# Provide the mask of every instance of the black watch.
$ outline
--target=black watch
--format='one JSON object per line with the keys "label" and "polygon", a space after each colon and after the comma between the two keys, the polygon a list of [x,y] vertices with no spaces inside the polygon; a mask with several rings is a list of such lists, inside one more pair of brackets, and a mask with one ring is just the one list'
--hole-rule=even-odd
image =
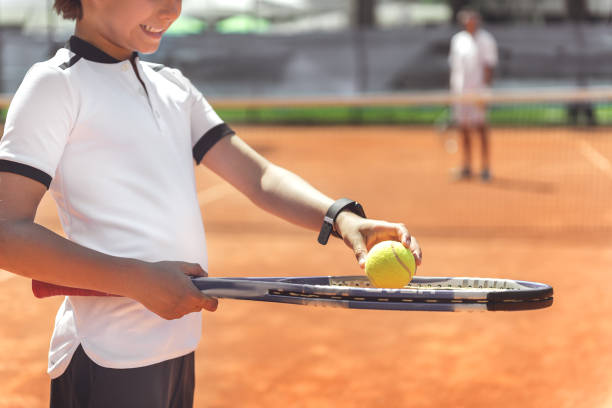
{"label": "black watch", "polygon": [[334,229],[334,224],[337,217],[343,210],[348,210],[366,219],[366,216],[362,207],[358,202],[345,198],[341,198],[332,204],[325,215],[321,229],[318,238],[318,242],[323,245],[326,245],[331,234],[339,238],[342,238]]}

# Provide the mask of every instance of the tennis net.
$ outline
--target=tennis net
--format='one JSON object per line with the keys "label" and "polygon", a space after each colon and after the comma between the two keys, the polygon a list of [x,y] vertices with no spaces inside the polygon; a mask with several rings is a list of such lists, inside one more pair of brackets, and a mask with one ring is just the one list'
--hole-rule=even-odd
{"label": "tennis net", "polygon": [[[474,232],[488,235],[492,233],[602,233],[609,235],[612,229],[612,87],[586,89],[532,89],[497,91],[482,95],[467,95],[461,98],[444,92],[368,95],[349,97],[228,100],[211,101],[214,106],[228,122],[293,125],[393,125],[393,133],[401,133],[407,142],[427,158],[427,166],[411,168],[410,176],[426,181],[417,190],[424,207],[415,209],[419,215],[417,229],[445,234]],[[492,179],[489,183],[480,183],[477,176],[469,183],[452,182],[452,168],[461,165],[461,142],[458,128],[453,123],[453,106],[459,102],[486,104],[490,128]],[[472,149],[475,175],[479,170],[479,138],[473,137]],[[447,211],[433,211],[427,203],[441,202],[445,204]],[[371,143],[382,142],[381,131],[372,130]],[[416,160],[406,155],[405,162]]]}
{"label": "tennis net", "polygon": [[[405,176],[423,181],[415,192],[419,197],[410,211],[419,214],[415,230],[445,234],[475,232],[488,236],[492,233],[597,233],[609,237],[612,233],[612,94],[612,88],[589,89],[537,89],[493,92],[485,95],[470,95],[461,100],[447,93],[372,95],[355,97],[292,99],[242,99],[211,100],[212,105],[228,123],[280,125],[325,125],[334,124],[391,126],[392,132],[402,138],[389,141],[389,145],[406,142],[402,152],[395,152],[399,161],[421,163],[408,168]],[[491,182],[483,183],[477,178],[480,164],[478,137],[474,137],[472,146],[475,177],[469,182],[453,182],[452,170],[461,165],[461,142],[458,129],[453,123],[453,105],[459,102],[482,103],[487,106],[491,143]],[[371,130],[368,142],[372,146],[380,144],[389,132]],[[434,211],[430,203],[442,203],[443,210]],[[422,157],[410,156],[410,149],[417,153]]]}

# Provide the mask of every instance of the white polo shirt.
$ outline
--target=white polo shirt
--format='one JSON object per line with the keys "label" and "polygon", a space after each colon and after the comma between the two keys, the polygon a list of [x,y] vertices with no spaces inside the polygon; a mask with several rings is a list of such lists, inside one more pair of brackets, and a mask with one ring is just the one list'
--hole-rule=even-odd
{"label": "white polo shirt", "polygon": [[[130,60],[119,61],[86,42],[73,36],[65,47],[60,49],[52,59],[36,64],[29,70],[11,103],[0,148],[0,171],[17,173],[41,182],[49,188],[57,204],[62,225],[67,237],[80,245],[111,255],[150,261],[173,260],[198,263],[207,269],[206,241],[195,187],[194,166],[219,139],[233,132],[218,116],[196,88],[177,70],[140,61],[136,52]],[[50,347],[48,371],[52,378],[62,375],[79,343],[91,359],[100,365],[113,368],[130,368],[148,365],[187,354],[195,349],[201,334],[201,313],[193,313],[177,320],[167,321],[150,312],[139,303],[127,298],[87,297],[66,297],[58,312]]]}
{"label": "white polo shirt", "polygon": [[485,66],[495,67],[498,62],[497,44],[493,36],[484,29],[480,29],[473,35],[464,30],[455,34],[451,40],[449,58],[449,62],[451,71],[450,86],[453,92],[463,92],[476,91],[486,87],[484,80],[484,70]]}

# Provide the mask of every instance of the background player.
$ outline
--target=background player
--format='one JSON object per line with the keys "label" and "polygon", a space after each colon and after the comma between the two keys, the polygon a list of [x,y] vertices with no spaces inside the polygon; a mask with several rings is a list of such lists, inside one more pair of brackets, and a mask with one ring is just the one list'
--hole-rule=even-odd
{"label": "background player", "polygon": [[[163,34],[181,13],[181,0],[56,0],[54,7],[66,17],[77,19],[74,38],[51,59],[31,68],[12,101],[0,150],[0,267],[23,276],[62,285],[102,291],[124,297],[66,297],[58,312],[49,354],[52,407],[110,406],[117,407],[191,407],[194,399],[194,351],[201,335],[201,310],[216,310],[216,300],[203,296],[191,283],[186,275],[206,276],[207,259],[205,238],[195,186],[193,162],[202,163],[239,190],[259,207],[296,224],[318,231],[325,213],[335,202],[292,173],[273,164],[251,149],[219,118],[198,90],[177,70],[142,62],[134,52],[156,52]],[[332,224],[363,266],[367,249],[382,240],[394,239],[411,248],[419,264],[422,252],[403,224],[365,219],[349,211],[342,211]],[[37,207],[47,188],[53,193],[68,240],[33,222]]]}
{"label": "background player", "polygon": [[[464,30],[455,34],[451,40],[449,59],[450,69],[450,84],[451,92],[458,95],[477,94],[489,88],[492,82],[493,72],[498,62],[498,57],[496,41],[490,33],[480,27],[480,15],[476,10],[464,9],[458,13],[458,19]],[[456,104],[453,111],[454,122],[460,128],[462,152],[462,166],[457,175],[461,179],[471,178],[472,172],[471,147],[470,135],[474,130],[480,133],[482,166],[480,176],[483,181],[487,181],[491,179],[490,164],[490,157],[489,134],[486,116],[486,104],[473,101],[464,101]]]}

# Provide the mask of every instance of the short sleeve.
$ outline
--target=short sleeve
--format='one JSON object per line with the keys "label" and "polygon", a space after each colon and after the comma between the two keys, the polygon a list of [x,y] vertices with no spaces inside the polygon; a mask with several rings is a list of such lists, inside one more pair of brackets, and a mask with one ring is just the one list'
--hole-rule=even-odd
{"label": "short sleeve", "polygon": [[496,66],[498,63],[498,54],[497,45],[495,40],[493,36],[488,32],[484,32],[481,41],[481,49],[483,61],[489,66]]}
{"label": "short sleeve", "polygon": [[190,119],[191,137],[193,157],[195,161],[199,164],[207,152],[220,140],[227,135],[234,134],[234,132],[219,116],[197,88],[178,70],[160,66],[156,70],[167,78],[179,86],[188,93],[188,102],[191,114]]}
{"label": "short sleeve", "polygon": [[35,65],[29,70],[11,102],[6,121],[4,134],[0,143],[0,171],[19,174],[40,182],[48,188],[54,176],[74,123],[76,108],[75,98],[70,89],[66,75],[60,69],[49,66],[43,62]]}
{"label": "short sleeve", "polygon": [[448,60],[451,72],[455,71],[456,73],[462,69],[464,62],[464,57],[466,49],[466,40],[464,32],[458,32],[451,38],[449,54]]}
{"label": "short sleeve", "polygon": [[191,130],[193,149],[193,154],[195,161],[199,164],[207,152],[220,140],[225,136],[235,133],[226,123],[224,123],[198,89],[196,89],[189,81],[190,91],[192,95]]}

